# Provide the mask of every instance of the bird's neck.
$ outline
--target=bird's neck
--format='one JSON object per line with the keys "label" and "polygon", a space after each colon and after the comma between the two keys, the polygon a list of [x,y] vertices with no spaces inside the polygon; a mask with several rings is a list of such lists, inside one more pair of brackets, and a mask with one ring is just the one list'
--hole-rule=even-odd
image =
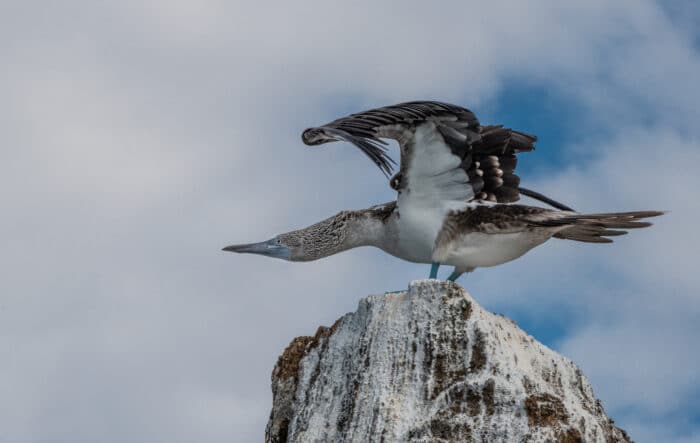
{"label": "bird's neck", "polygon": [[346,239],[343,245],[345,249],[349,249],[364,246],[372,246],[385,249],[386,245],[391,242],[394,236],[395,226],[395,214],[390,214],[385,217],[379,217],[374,213],[366,210],[354,211],[354,216],[346,225],[347,232]]}
{"label": "bird's neck", "polygon": [[304,229],[304,246],[305,254],[304,261],[315,260],[342,252],[351,249],[363,246],[373,246],[387,250],[387,245],[391,245],[394,237],[396,216],[394,211],[395,205],[391,204],[355,211],[344,211],[330,218]]}

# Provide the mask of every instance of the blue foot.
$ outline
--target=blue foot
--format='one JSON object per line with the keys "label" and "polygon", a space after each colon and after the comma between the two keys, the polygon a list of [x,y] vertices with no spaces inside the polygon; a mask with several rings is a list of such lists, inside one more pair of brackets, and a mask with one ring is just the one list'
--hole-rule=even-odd
{"label": "blue foot", "polygon": [[452,272],[448,278],[448,280],[453,282],[457,280],[463,273],[459,272],[457,272],[456,270]]}
{"label": "blue foot", "polygon": [[431,269],[429,277],[431,279],[436,279],[437,277],[438,270],[440,266],[440,263],[436,262],[433,262],[431,265]]}

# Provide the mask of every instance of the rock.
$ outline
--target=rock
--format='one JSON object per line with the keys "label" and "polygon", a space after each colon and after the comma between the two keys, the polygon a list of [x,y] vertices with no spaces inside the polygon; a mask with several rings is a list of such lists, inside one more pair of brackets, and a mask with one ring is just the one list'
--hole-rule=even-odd
{"label": "rock", "polygon": [[314,337],[296,337],[279,358],[272,375],[273,407],[266,431],[266,442],[351,441],[490,442],[630,442],[629,437],[608,418],[585,376],[575,364],[535,340],[507,318],[485,311],[460,287],[454,283],[423,280],[411,283],[407,292],[369,296],[361,301],[357,311],[343,316],[330,328],[320,327]]}

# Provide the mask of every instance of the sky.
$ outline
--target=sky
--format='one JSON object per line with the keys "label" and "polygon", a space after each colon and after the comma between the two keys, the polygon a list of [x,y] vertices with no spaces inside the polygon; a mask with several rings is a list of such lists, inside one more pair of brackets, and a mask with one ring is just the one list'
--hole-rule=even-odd
{"label": "sky", "polygon": [[638,442],[700,443],[700,276],[697,263],[700,178],[695,170],[700,161],[700,5],[692,1],[446,1],[437,6],[423,2],[244,2],[212,0],[22,1],[0,4],[0,155],[0,235],[0,442],[260,442],[271,406],[270,373],[278,355],[295,336],[307,335],[352,310],[365,295],[404,288],[413,279],[426,278],[429,266],[404,263],[375,249],[360,248],[313,263],[294,263],[219,251],[228,244],[257,241],[319,221],[344,209],[357,209],[396,199],[383,176],[358,150],[340,143],[313,150],[300,143],[300,131],[349,113],[408,100],[435,99],[466,106],[486,124],[499,123],[540,136],[536,152],[522,155],[518,168],[524,184],[582,211],[670,210],[652,228],[636,231],[608,246],[552,240],[517,261],[464,276],[459,282],[486,308],[513,317],[528,333],[580,364],[609,415]]}

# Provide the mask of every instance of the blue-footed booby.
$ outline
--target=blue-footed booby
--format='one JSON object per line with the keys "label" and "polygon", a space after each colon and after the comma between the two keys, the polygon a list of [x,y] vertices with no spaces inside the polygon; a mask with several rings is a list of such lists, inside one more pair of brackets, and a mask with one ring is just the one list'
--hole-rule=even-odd
{"label": "blue-footed booby", "polygon": [[660,215],[661,211],[644,211],[591,214],[580,214],[576,212],[555,210],[516,204],[470,203],[464,208],[449,210],[434,238],[428,239],[402,236],[403,226],[397,201],[361,210],[343,211],[334,216],[305,228],[278,235],[270,240],[258,243],[227,246],[224,251],[258,254],[293,261],[313,261],[360,246],[373,246],[404,260],[420,263],[441,263],[454,266],[455,270],[448,279],[454,281],[463,273],[479,267],[491,267],[514,260],[552,237],[590,243],[611,243],[610,237],[626,234],[628,229],[647,227],[652,224],[639,220]]}
{"label": "blue-footed booby", "polygon": [[[392,173],[392,162],[381,137],[398,140],[401,156],[399,172],[389,182],[399,195],[396,201],[358,211],[347,211],[303,229],[283,234],[265,242],[225,247],[226,251],[260,254],[292,261],[312,261],[360,246],[374,246],[407,261],[432,264],[430,277],[435,279],[440,263],[455,267],[449,279],[454,281],[463,273],[479,267],[495,266],[515,259],[553,237],[584,242],[607,243],[613,241],[607,237],[625,234],[627,229],[646,227],[651,224],[638,220],[663,214],[657,211],[592,214],[581,214],[540,194],[519,187],[520,179],[515,173],[518,153],[532,151],[537,137],[499,126],[481,126],[472,111],[453,105],[436,102],[411,102],[372,110],[342,118],[320,127],[305,130],[302,135],[303,142],[313,146],[335,141],[350,141],[372,159],[387,177]],[[522,193],[554,206],[556,210],[515,204]]]}
{"label": "blue-footed booby", "polygon": [[[399,143],[401,160],[399,171],[389,182],[398,193],[397,210],[400,216],[397,220],[399,242],[405,250],[402,257],[420,261],[434,245],[448,212],[463,210],[472,205],[491,203],[510,203],[518,201],[521,194],[535,198],[562,210],[572,209],[533,191],[519,187],[520,179],[515,173],[518,153],[532,151],[537,137],[497,125],[482,126],[476,116],[469,110],[455,105],[431,101],[415,101],[370,110],[344,117],[319,127],[306,129],[302,134],[304,144],[313,146],[336,141],[347,141],[361,149],[379,168],[388,177],[395,163],[387,154],[386,143],[382,138],[394,139]],[[431,278],[435,278],[439,264],[435,262],[431,269]]]}

